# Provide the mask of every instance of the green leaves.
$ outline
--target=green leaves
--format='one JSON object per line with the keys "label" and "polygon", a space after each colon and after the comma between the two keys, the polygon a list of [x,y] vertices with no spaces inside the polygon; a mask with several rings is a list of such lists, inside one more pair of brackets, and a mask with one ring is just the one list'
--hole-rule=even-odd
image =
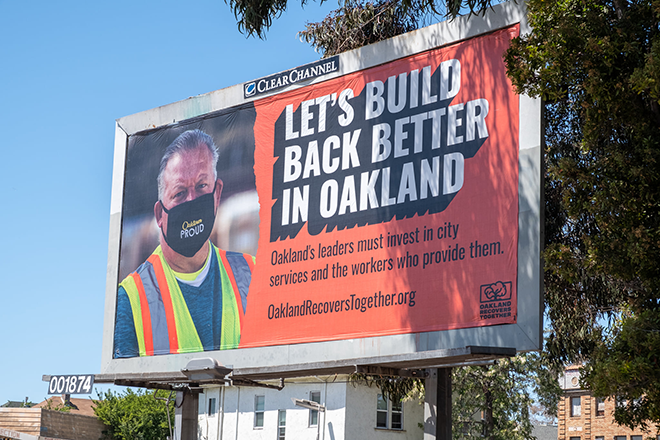
{"label": "green leaves", "polygon": [[[287,0],[229,0],[229,4],[237,20],[238,28],[241,33],[245,33],[249,36],[256,36],[263,39],[268,28],[272,25],[272,21],[277,18],[286,10]],[[303,6],[307,0],[301,0]]]}
{"label": "green leaves", "polygon": [[[309,25],[305,31],[301,32],[302,38],[330,56],[323,44],[318,45],[313,41],[326,41],[332,34],[338,39],[348,37],[354,39],[359,38],[351,35],[349,23],[359,27],[358,32],[366,35],[384,33],[387,38],[417,28],[414,21],[425,15],[436,15],[442,13],[449,17],[453,18],[463,13],[477,14],[482,13],[492,4],[492,0],[447,0],[443,3],[432,0],[379,0],[372,2],[365,2],[353,0],[339,0],[340,7],[322,22]],[[288,0],[225,0],[229,5],[237,20],[239,31],[249,36],[265,38],[267,30],[278,17],[286,10]],[[408,30],[390,35],[391,29],[402,26]],[[379,40],[370,40],[368,36],[362,46]],[[332,27],[333,20],[340,20],[341,25]],[[323,35],[335,29],[340,32]],[[301,0],[301,5],[305,4],[308,0]],[[341,49],[349,50],[358,46]],[[394,19],[386,17],[394,14]],[[306,36],[313,33],[314,37]]]}
{"label": "green leaves", "polygon": [[[660,358],[660,347],[642,335],[656,335],[660,328],[657,317],[660,310],[660,128],[660,60],[660,0],[530,0],[528,4],[529,20],[534,32],[516,39],[505,56],[509,75],[517,90],[546,99],[545,114],[546,205],[545,300],[551,327],[547,348],[553,363],[585,363],[585,385],[601,396],[621,395],[634,404],[624,405],[617,410],[617,420],[631,427],[660,422],[658,388],[660,384],[660,374],[647,374],[651,365],[648,360]],[[621,324],[615,324],[620,316],[625,316]]]}
{"label": "green leaves", "polygon": [[424,381],[420,379],[404,377],[398,377],[370,375],[359,373],[355,373],[349,376],[349,381],[355,386],[361,382],[370,387],[375,385],[382,393],[384,398],[396,401],[405,400],[411,398],[418,398],[423,399],[424,391]]}
{"label": "green leaves", "polygon": [[[511,358],[497,360],[493,365],[483,366],[473,366],[453,369],[453,440],[468,440],[484,438],[491,440],[523,440],[532,439],[532,425],[529,412],[536,396],[539,404],[552,416],[556,410],[560,392],[556,373],[549,369],[544,356],[537,353],[527,353]],[[478,421],[483,417],[483,422]]]}
{"label": "green leaves", "polygon": [[169,431],[166,411],[170,410],[170,419],[173,424],[174,416],[173,406],[167,409],[165,402],[155,399],[155,397],[167,397],[169,393],[165,391],[160,390],[155,393],[142,390],[135,392],[129,388],[122,394],[115,393],[108,391],[94,403],[94,411],[96,415],[108,428],[106,434],[109,439],[115,440],[160,440],[169,436]]}
{"label": "green leaves", "polygon": [[651,421],[657,424],[660,419],[660,389],[658,385],[660,381],[660,313],[656,310],[647,310],[638,314],[628,313],[615,325],[613,337],[608,343],[599,346],[584,367],[583,381],[599,397],[617,396],[623,403],[615,410],[615,421],[632,428],[639,426],[646,429]]}
{"label": "green leaves", "polygon": [[[45,409],[62,412],[71,412],[72,407],[62,402],[57,402],[56,398],[49,398],[51,399],[46,399],[45,404],[43,407]],[[24,403],[23,407],[29,407],[34,404],[26,405]]]}
{"label": "green leaves", "polygon": [[300,39],[311,45],[326,58],[330,56],[380,41],[417,29],[426,17],[436,14],[434,4],[428,0],[406,0],[402,1],[388,0],[380,0],[373,2],[364,2],[360,0],[345,0],[339,9],[332,11],[323,21],[316,23],[308,23],[305,30],[299,32]]}

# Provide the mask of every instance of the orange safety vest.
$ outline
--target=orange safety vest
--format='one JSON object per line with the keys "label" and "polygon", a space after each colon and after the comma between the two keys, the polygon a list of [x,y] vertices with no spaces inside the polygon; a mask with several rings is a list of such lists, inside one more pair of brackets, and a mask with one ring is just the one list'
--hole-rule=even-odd
{"label": "orange safety vest", "polygon": [[[163,256],[161,247],[159,245],[149,258],[134,272],[129,275],[120,285],[126,292],[131,306],[140,356],[196,352],[205,351],[203,347],[175,275]],[[232,349],[238,347],[243,319],[246,310],[248,290],[255,261],[254,257],[244,254],[220,250],[211,243],[212,249],[216,254],[219,266],[222,291],[221,349]]]}

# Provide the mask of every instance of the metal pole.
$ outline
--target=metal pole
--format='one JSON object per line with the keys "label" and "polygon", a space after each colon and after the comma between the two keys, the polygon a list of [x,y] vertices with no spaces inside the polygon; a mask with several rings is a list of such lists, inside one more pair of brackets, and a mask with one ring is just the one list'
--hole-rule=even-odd
{"label": "metal pole", "polygon": [[425,380],[424,418],[424,440],[435,440],[437,417],[437,377],[438,375],[436,367],[428,370],[429,372],[428,376]]}
{"label": "metal pole", "polygon": [[176,436],[177,440],[193,440],[197,439],[198,411],[198,395],[185,390],[183,391],[177,391],[175,403],[175,420]]}
{"label": "metal pole", "polygon": [[452,440],[452,393],[451,368],[438,368],[438,386],[437,397],[438,419],[436,434],[437,440]]}
{"label": "metal pole", "polygon": [[239,426],[240,405],[240,392],[241,388],[239,385],[237,388],[237,397],[236,412],[235,433],[235,440],[238,440]]}
{"label": "metal pole", "polygon": [[438,368],[429,370],[429,375],[425,383],[424,422],[424,440],[451,440],[452,434],[452,397],[451,374],[451,368]]}
{"label": "metal pole", "polygon": [[222,386],[220,390],[221,396],[221,414],[218,415],[218,435],[215,437],[219,440],[223,440],[224,421],[225,407],[225,402],[226,386]]}
{"label": "metal pole", "polygon": [[[327,377],[324,382],[323,403],[324,408],[325,406],[325,411],[323,411],[323,425],[322,436],[321,440],[325,440],[326,417],[326,414],[328,410],[327,407]],[[320,422],[320,416],[318,421]]]}

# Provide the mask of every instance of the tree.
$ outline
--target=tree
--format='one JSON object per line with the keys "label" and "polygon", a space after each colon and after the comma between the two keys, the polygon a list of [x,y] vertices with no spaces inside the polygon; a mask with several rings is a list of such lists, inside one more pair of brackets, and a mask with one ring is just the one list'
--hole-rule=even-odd
{"label": "tree", "polygon": [[579,363],[583,365],[583,385],[600,397],[615,396],[626,401],[615,413],[615,420],[632,428],[660,421],[660,210],[660,0],[528,0],[528,13],[533,32],[515,39],[505,57],[509,75],[517,91],[545,99],[546,220],[545,267],[545,299],[552,331],[546,347],[556,363]]}
{"label": "tree", "polygon": [[[458,367],[452,368],[452,391],[453,395],[452,414],[453,440],[476,440],[484,438],[488,440],[533,440],[529,410],[533,403],[544,409],[547,415],[555,415],[559,398],[561,394],[556,375],[548,366],[547,359],[539,353],[529,353],[498,360],[490,365]],[[420,379],[399,377],[375,376],[356,374],[351,377],[351,381],[379,387],[385,397],[395,401],[413,398],[424,400],[424,381]],[[480,418],[481,414],[485,415],[482,423]]]}
{"label": "tree", "polygon": [[423,399],[424,393],[424,380],[410,377],[371,375],[360,373],[355,373],[349,376],[349,380],[355,387],[358,384],[366,384],[368,387],[375,386],[382,392],[384,398],[397,402],[402,400],[415,399],[413,398]]}
{"label": "tree", "polygon": [[616,422],[632,427],[638,426],[648,430],[649,422],[655,423],[658,430],[660,419],[660,368],[658,356],[660,352],[660,336],[658,332],[660,321],[657,311],[647,310],[635,314],[627,313],[615,325],[610,337],[597,346],[592,357],[595,361],[587,363],[584,369],[588,384],[598,396],[615,396],[626,403],[616,407],[615,416]]}
{"label": "tree", "polygon": [[375,2],[364,2],[360,0],[345,0],[339,9],[332,11],[323,21],[316,23],[308,23],[305,30],[299,32],[301,39],[313,46],[320,53],[325,57],[331,56],[396,36],[417,29],[436,13],[425,8],[424,0],[410,0],[410,6],[404,6],[401,2],[393,0],[379,0]]}
{"label": "tree", "polygon": [[[498,360],[492,365],[454,368],[452,373],[453,405],[452,411],[453,436],[454,440],[463,440],[485,438],[489,440],[523,440],[532,439],[532,423],[529,411],[533,405],[540,407],[549,415],[555,415],[559,397],[561,393],[556,376],[547,366],[545,357],[538,353],[529,353]],[[483,420],[476,420],[475,416],[483,415]]]}
{"label": "tree", "polygon": [[[455,17],[462,13],[468,12],[472,14],[482,13],[493,4],[499,1],[485,0],[444,0],[437,2],[433,0],[378,0],[374,3],[351,0],[338,0],[340,7],[337,11],[354,12],[367,15],[360,17],[348,18],[368,21],[368,16],[372,11],[376,20],[380,20],[378,13],[391,14],[400,14],[404,16],[424,15],[429,13],[438,14],[442,13],[451,18]],[[224,0],[228,2],[237,20],[239,31],[250,36],[256,36],[260,38],[265,38],[267,29],[272,25],[273,20],[277,18],[286,10],[288,0]],[[308,0],[301,0],[301,5],[305,5]],[[398,21],[405,25],[406,20]]]}
{"label": "tree", "polygon": [[168,410],[171,421],[174,417],[174,408],[155,398],[165,398],[170,394],[162,389],[152,394],[142,390],[135,392],[129,388],[122,394],[107,391],[94,402],[94,411],[99,420],[105,424],[108,429],[105,433],[108,439],[115,440],[160,440],[169,436],[168,419]]}
{"label": "tree", "polygon": [[70,402],[68,403],[60,401],[58,402],[56,401],[60,398],[56,397],[53,397],[45,399],[45,404],[41,407],[48,410],[63,412],[70,412],[72,408]]}

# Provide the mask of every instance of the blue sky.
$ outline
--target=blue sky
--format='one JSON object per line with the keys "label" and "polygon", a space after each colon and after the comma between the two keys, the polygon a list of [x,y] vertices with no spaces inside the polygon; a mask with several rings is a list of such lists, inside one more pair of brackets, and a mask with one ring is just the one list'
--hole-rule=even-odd
{"label": "blue sky", "polygon": [[89,2],[61,0],[57,2],[0,0],[0,184],[3,196],[0,205],[0,317],[0,403],[27,398],[36,403],[47,397],[47,384],[41,380],[43,374],[76,374],[100,372],[114,132],[114,119],[243,82],[319,59],[314,50],[295,36],[308,21],[319,21],[338,5],[335,0],[309,4],[303,9],[292,0],[291,8],[272,26],[265,41],[240,35],[234,17],[224,0],[193,0],[185,2],[141,0],[137,1]]}

